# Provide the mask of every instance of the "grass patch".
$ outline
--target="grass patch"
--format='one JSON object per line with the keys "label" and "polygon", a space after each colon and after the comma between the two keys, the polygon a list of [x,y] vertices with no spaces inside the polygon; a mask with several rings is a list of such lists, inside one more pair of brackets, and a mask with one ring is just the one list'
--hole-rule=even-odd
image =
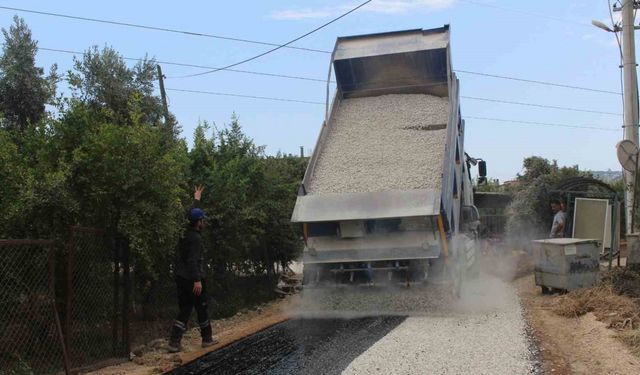
{"label": "grass patch", "polygon": [[596,319],[608,325],[608,327],[618,330],[617,337],[629,347],[633,354],[640,356],[640,273],[626,269],[615,269],[604,274],[600,283],[593,287],[574,291],[567,294],[554,298],[550,303],[551,310],[558,315],[566,317],[578,317],[591,312],[595,315]]}
{"label": "grass patch", "polygon": [[635,329],[633,330],[626,331],[618,334],[618,338],[622,341],[629,346],[633,354],[640,357],[640,329]]}
{"label": "grass patch", "polygon": [[622,329],[635,328],[640,324],[640,305],[635,301],[629,297],[618,295],[615,291],[614,287],[611,283],[605,282],[591,288],[577,290],[556,298],[551,304],[551,308],[553,312],[559,315],[567,317],[579,317],[592,311],[598,320],[607,323],[610,328]]}

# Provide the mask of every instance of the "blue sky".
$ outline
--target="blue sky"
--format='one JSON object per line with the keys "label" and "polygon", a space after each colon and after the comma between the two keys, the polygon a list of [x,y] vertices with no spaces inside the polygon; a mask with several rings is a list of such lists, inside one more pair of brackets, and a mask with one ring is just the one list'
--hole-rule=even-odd
{"label": "blue sky", "polygon": [[[613,35],[589,25],[591,19],[608,20],[607,1],[601,0],[545,1],[469,0],[375,0],[362,9],[295,44],[314,49],[331,50],[338,36],[418,28],[430,28],[450,24],[453,67],[458,69],[616,91],[620,92],[619,53]],[[0,5],[177,29],[276,43],[283,43],[312,29],[358,3],[354,1],[319,0],[150,2],[113,0],[109,2],[8,0]],[[618,131],[567,128],[467,119],[466,151],[488,161],[489,176],[502,180],[511,179],[521,170],[523,157],[536,155],[593,170],[620,169],[615,154],[615,145],[622,137],[622,118],[618,116],[535,108],[462,99],[462,116],[482,117],[610,128]],[[0,25],[8,28],[15,13],[26,19],[41,47],[81,51],[93,45],[110,45],[127,57],[142,57],[146,53],[160,60],[211,66],[223,66],[265,51],[266,46],[107,25],[4,10],[0,10]],[[246,132],[271,153],[279,151],[297,153],[300,147],[313,148],[324,114],[322,105],[215,96],[169,91],[169,107],[176,115],[187,139],[191,139],[194,128],[200,120],[208,120],[220,126],[228,122],[232,112],[236,111]],[[621,96],[530,84],[460,73],[461,95],[621,113]],[[324,102],[325,85],[321,82],[294,80],[222,71],[194,78],[167,78],[167,88],[210,91]],[[329,54],[283,49],[237,68],[247,70],[326,79]],[[61,72],[72,68],[72,55],[40,50],[37,63],[45,67],[57,62]],[[164,74],[169,77],[198,73],[200,69],[163,65]]]}

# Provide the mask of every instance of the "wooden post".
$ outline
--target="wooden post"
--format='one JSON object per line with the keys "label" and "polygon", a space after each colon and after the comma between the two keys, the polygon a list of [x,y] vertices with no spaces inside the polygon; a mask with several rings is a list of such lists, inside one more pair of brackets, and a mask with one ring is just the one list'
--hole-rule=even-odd
{"label": "wooden post", "polygon": [[170,119],[167,101],[166,93],[164,85],[164,76],[162,73],[161,67],[158,63],[157,69],[159,85],[164,112],[165,125],[167,133],[169,134],[171,139],[173,136],[173,127],[172,120]]}

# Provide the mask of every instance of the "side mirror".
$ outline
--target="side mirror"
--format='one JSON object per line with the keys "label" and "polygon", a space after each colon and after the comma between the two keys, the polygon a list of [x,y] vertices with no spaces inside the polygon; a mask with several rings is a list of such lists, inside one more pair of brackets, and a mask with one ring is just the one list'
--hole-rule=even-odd
{"label": "side mirror", "polygon": [[479,160],[478,166],[479,176],[481,177],[485,177],[487,176],[487,172],[486,161],[482,160],[480,162]]}

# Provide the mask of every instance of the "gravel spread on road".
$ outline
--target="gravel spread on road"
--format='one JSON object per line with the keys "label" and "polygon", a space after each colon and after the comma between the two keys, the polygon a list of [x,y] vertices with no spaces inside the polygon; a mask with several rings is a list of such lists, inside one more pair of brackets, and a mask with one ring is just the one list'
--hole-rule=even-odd
{"label": "gravel spread on road", "polygon": [[314,172],[307,190],[311,194],[320,194],[419,189],[439,189],[441,185],[444,151],[447,130],[441,126],[448,123],[448,99],[424,94],[412,94],[410,95],[387,95],[343,100],[334,115],[323,148],[320,152]]}
{"label": "gravel spread on road", "polygon": [[[302,300],[315,300],[309,307],[334,307],[336,314],[345,308],[351,312],[342,316],[310,316],[303,314],[250,336],[175,370],[174,374],[259,374],[278,375],[301,374],[307,375],[368,374],[536,374],[541,372],[536,360],[538,353],[530,340],[517,296],[507,283],[491,277],[482,277],[468,281],[460,299],[445,298],[438,300],[431,288],[391,288],[381,291],[369,288],[366,293],[358,293],[356,288],[340,290],[328,294],[316,293],[302,296]],[[365,316],[353,317],[363,303],[368,311]],[[376,301],[381,310],[398,309],[390,316],[375,310]]]}
{"label": "gravel spread on road", "polygon": [[358,357],[342,372],[346,375],[357,374],[506,374],[529,374],[537,372],[521,306],[514,290],[508,285],[498,280],[484,280],[466,288],[464,297],[455,305],[450,316],[414,316],[410,317]]}

